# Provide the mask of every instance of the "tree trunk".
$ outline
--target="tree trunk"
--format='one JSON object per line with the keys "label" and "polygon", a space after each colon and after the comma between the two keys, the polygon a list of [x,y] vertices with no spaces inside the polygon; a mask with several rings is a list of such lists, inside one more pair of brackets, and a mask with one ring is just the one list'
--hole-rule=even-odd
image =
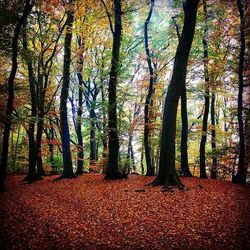
{"label": "tree trunk", "polygon": [[[82,120],[81,122],[82,117],[83,101],[83,80],[82,75],[83,59],[83,55],[81,54],[79,55],[78,66],[78,70],[77,75],[79,83],[78,103],[77,115],[76,124],[76,132],[78,141],[77,162],[77,169],[75,175],[81,175],[83,174],[84,160],[83,141],[81,129],[82,125]],[[80,39],[78,39],[80,49],[81,48],[84,47],[83,46]]]}
{"label": "tree trunk", "polygon": [[186,76],[188,59],[193,39],[195,28],[198,0],[193,1],[187,0],[184,4],[184,10],[185,16],[184,21],[184,25],[177,49],[175,57],[173,72],[172,77],[170,82],[165,100],[163,118],[161,137],[160,150],[160,154],[159,171],[157,176],[151,185],[163,185],[167,187],[173,185],[183,186],[178,177],[175,167],[175,149],[176,127],[176,122],[178,103],[180,96],[185,85]]}
{"label": "tree trunk", "polygon": [[41,147],[42,142],[43,126],[43,120],[44,118],[43,114],[44,110],[42,107],[41,112],[43,112],[39,116],[38,118],[39,120],[37,124],[37,133],[36,137],[37,149],[37,173],[39,177],[43,176],[47,175],[46,174],[43,168],[42,154]]}
{"label": "tree trunk", "polygon": [[25,179],[26,180],[30,183],[37,179],[36,163],[37,161],[37,145],[35,141],[35,122],[37,118],[37,110],[36,81],[32,63],[29,53],[28,44],[27,40],[26,27],[24,27],[23,34],[23,47],[27,55],[25,59],[28,67],[28,74],[30,91],[31,101],[31,118],[29,124],[28,134],[29,140],[29,170],[28,174]]}
{"label": "tree trunk", "polygon": [[[68,121],[67,110],[67,106],[68,94],[70,79],[70,74],[71,52],[71,48],[72,32],[73,20],[74,18],[72,10],[68,10],[67,13],[66,27],[67,27],[65,38],[64,51],[63,75],[63,80],[61,93],[60,100],[60,123],[61,135],[63,154],[63,172],[60,178],[71,178],[75,175],[73,175],[72,161],[70,145],[70,138]],[[71,4],[74,1],[70,1]]]}
{"label": "tree trunk", "polygon": [[112,58],[109,85],[108,92],[109,92],[108,115],[109,148],[109,158],[107,167],[106,172],[106,179],[117,179],[127,177],[121,173],[118,167],[119,157],[119,144],[117,126],[117,105],[116,90],[118,82],[118,75],[120,67],[120,51],[121,39],[122,23],[121,0],[114,0],[115,22],[114,31],[112,27],[113,37]]}
{"label": "tree trunk", "polygon": [[[181,142],[181,167],[182,175],[186,177],[191,177],[192,175],[189,168],[188,161],[188,122],[187,105],[187,101],[186,86],[184,86],[184,87],[181,94],[181,115],[182,123]],[[180,38],[180,36],[179,27],[176,20],[175,21],[175,17],[172,17],[178,38],[179,40]]]}
{"label": "tree trunk", "polygon": [[239,157],[237,174],[233,177],[233,182],[235,183],[239,183],[243,184],[247,182],[246,181],[247,170],[245,167],[245,137],[244,133],[243,112],[243,97],[244,81],[243,74],[244,66],[245,44],[245,34],[244,27],[245,19],[243,7],[242,2],[241,0],[237,0],[238,8],[240,16],[240,49],[239,68],[238,73],[239,81],[238,102],[238,110],[237,117],[238,115],[239,133]]}
{"label": "tree trunk", "polygon": [[96,130],[95,115],[94,111],[91,107],[90,114],[90,164],[95,164],[96,162]]}
{"label": "tree trunk", "polygon": [[151,157],[152,153],[152,149],[150,143],[150,130],[151,126],[150,125],[151,121],[149,115],[149,110],[154,90],[154,82],[155,80],[154,73],[150,51],[148,41],[148,25],[150,21],[153,12],[154,6],[154,0],[151,0],[151,4],[147,19],[146,20],[144,24],[144,33],[145,45],[145,49],[150,76],[150,81],[145,103],[144,116],[144,125],[145,123],[144,130],[144,138],[145,156],[147,169],[146,176],[153,176],[154,174],[154,166],[152,165],[152,161]]}
{"label": "tree trunk", "polygon": [[103,78],[101,76],[101,89],[102,107],[102,116],[103,114],[102,121],[102,133],[101,138],[103,146],[102,157],[102,167],[103,173],[106,173],[107,163],[108,145],[108,137],[106,132],[107,126],[106,128],[107,124],[106,110],[105,105],[105,96],[103,86]]}
{"label": "tree trunk", "polygon": [[207,24],[207,17],[206,0],[203,0],[203,7],[205,24],[204,35],[202,42],[204,51],[203,52],[204,69],[205,81],[205,96],[204,94],[205,100],[205,105],[203,117],[202,131],[202,135],[200,145],[200,178],[207,178],[206,169],[206,149],[207,131],[207,127],[209,111],[209,84],[208,63],[208,47],[206,38],[208,29]]}
{"label": "tree trunk", "polygon": [[132,172],[136,172],[136,169],[134,157],[133,145],[132,144],[133,137],[130,133],[129,138],[129,140],[127,153],[128,167],[128,172],[129,174],[132,170]]}
{"label": "tree trunk", "polygon": [[19,144],[20,132],[21,125],[19,124],[18,126],[17,137],[15,145],[15,149],[13,157],[12,166],[13,169],[15,169],[16,165],[16,160],[18,152],[19,145],[17,144]]}
{"label": "tree trunk", "polygon": [[213,90],[211,98],[211,124],[212,128],[211,131],[212,136],[211,140],[212,152],[212,160],[211,175],[211,179],[216,179],[217,177],[217,164],[216,147],[216,138],[215,121],[215,94]]}
{"label": "tree trunk", "polygon": [[[56,171],[56,166],[54,164],[54,147],[53,143],[49,143],[48,146],[49,144],[49,154],[51,167],[52,173],[55,173]],[[51,127],[49,130],[49,132],[47,136],[47,139],[53,141],[54,139],[54,129]],[[50,119],[50,126],[52,126],[52,123]]]}
{"label": "tree trunk", "polygon": [[18,20],[14,31],[14,35],[12,41],[12,66],[10,74],[7,85],[8,87],[8,95],[7,106],[5,116],[7,120],[4,125],[3,140],[3,144],[1,161],[0,168],[0,192],[4,191],[5,187],[4,186],[7,168],[8,162],[9,137],[10,133],[11,123],[11,116],[13,111],[14,91],[14,82],[18,66],[17,60],[18,52],[18,41],[20,32],[22,27],[31,11],[32,8],[34,4],[32,0],[26,0],[25,3],[25,7],[22,15]]}
{"label": "tree trunk", "polygon": [[189,168],[188,161],[188,122],[187,107],[187,103],[186,88],[184,85],[181,96],[181,115],[182,123],[181,142],[181,168],[183,176],[187,177],[191,177],[192,175]]}
{"label": "tree trunk", "polygon": [[140,163],[141,167],[141,174],[144,175],[144,171],[145,173],[144,168],[144,151],[143,153],[144,144],[143,146],[144,142],[142,141],[141,155],[140,159],[141,157],[140,161],[141,165]]}

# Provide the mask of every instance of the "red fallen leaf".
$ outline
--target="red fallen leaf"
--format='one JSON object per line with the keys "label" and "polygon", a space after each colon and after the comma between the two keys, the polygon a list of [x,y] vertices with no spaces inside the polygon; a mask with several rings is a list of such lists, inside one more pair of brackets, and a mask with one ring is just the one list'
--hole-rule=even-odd
{"label": "red fallen leaf", "polygon": [[[0,246],[4,249],[10,249],[14,248],[21,249],[29,248],[40,249],[114,249],[118,248],[125,249],[220,249],[243,249],[250,245],[249,232],[250,220],[249,207],[250,187],[237,185],[228,182],[216,180],[202,180],[195,178],[186,178],[182,179],[188,190],[180,190],[174,189],[174,193],[160,192],[160,187],[153,188],[145,185],[151,182],[153,177],[148,177],[136,175],[131,176],[125,181],[103,181],[104,176],[97,174],[86,174],[78,178],[52,183],[53,177],[45,177],[46,180],[29,185],[23,185],[22,180],[23,176],[10,175],[7,179],[7,192],[0,195]],[[146,192],[136,192],[136,190],[145,190]]]}

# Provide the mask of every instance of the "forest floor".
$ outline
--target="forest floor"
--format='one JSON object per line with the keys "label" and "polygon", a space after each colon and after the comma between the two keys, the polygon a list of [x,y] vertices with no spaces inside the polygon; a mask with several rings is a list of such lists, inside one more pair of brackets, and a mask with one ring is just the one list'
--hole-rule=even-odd
{"label": "forest floor", "polygon": [[109,181],[103,179],[104,175],[92,174],[86,174],[75,179],[52,182],[55,176],[45,177],[45,179],[32,184],[22,184],[22,175],[9,175],[7,179],[7,192],[0,194],[0,249],[7,249],[140,249],[250,249],[250,185],[243,186],[224,181],[214,180],[203,180],[196,178],[182,178],[183,183],[187,186],[187,190],[176,190],[172,192],[161,192],[161,187],[144,186],[152,181],[153,177],[131,175],[127,180]]}

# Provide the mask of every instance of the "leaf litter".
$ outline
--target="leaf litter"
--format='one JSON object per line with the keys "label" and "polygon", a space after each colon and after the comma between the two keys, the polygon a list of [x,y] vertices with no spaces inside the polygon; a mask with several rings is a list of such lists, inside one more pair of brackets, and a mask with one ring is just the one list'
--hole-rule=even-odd
{"label": "leaf litter", "polygon": [[155,178],[136,175],[132,175],[126,180],[109,181],[105,180],[103,175],[90,173],[77,178],[62,180],[58,182],[53,182],[54,176],[45,177],[45,179],[32,184],[22,184],[22,175],[9,175],[7,179],[7,192],[0,194],[0,249],[7,249],[250,249],[250,185],[237,185],[230,182],[215,180],[203,180],[196,178],[181,178],[187,189],[183,190],[174,189],[174,192],[162,192],[160,187],[146,186]]}

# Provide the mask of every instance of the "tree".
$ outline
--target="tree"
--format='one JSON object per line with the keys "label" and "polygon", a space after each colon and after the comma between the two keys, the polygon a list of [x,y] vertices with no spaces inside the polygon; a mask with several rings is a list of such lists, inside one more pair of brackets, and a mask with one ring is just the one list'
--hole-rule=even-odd
{"label": "tree", "polygon": [[71,178],[75,175],[73,175],[72,161],[70,145],[70,138],[68,121],[67,108],[68,95],[70,79],[70,74],[71,52],[72,30],[74,17],[72,7],[73,0],[71,0],[70,5],[67,11],[66,30],[64,45],[64,51],[63,74],[63,80],[60,99],[60,121],[61,137],[63,153],[63,172],[60,178]]}
{"label": "tree", "polygon": [[[37,156],[37,146],[35,140],[35,122],[37,115],[37,97],[36,88],[37,84],[34,73],[32,62],[30,58],[30,55],[28,55],[25,57],[28,68],[28,75],[30,88],[31,106],[31,117],[29,123],[28,133],[29,141],[29,170],[28,174],[26,178],[28,182],[32,182],[33,180],[37,179],[38,175],[36,170]],[[26,24],[23,30],[23,47],[25,51],[25,54],[29,54],[27,37],[26,30]]]}
{"label": "tree", "polygon": [[207,127],[209,111],[209,93],[209,82],[208,61],[208,55],[207,34],[208,30],[207,21],[207,11],[206,0],[203,0],[204,21],[205,22],[204,35],[202,42],[204,51],[203,52],[204,69],[205,83],[205,92],[204,96],[205,100],[205,104],[203,117],[202,128],[202,135],[200,145],[200,178],[207,178],[206,169],[206,155],[205,157],[206,152],[205,152],[207,136]]}
{"label": "tree", "polygon": [[150,125],[151,121],[149,116],[150,112],[149,111],[152,101],[153,94],[154,90],[154,84],[156,80],[154,69],[152,63],[151,53],[149,48],[148,25],[150,21],[154,8],[155,1],[151,0],[151,3],[149,12],[146,20],[144,24],[144,42],[145,50],[147,58],[147,62],[150,76],[150,81],[146,98],[144,112],[144,124],[145,122],[144,131],[144,139],[145,155],[147,170],[146,175],[149,176],[153,176],[154,174],[154,166],[152,165],[152,161],[151,156],[152,152],[150,142]]}
{"label": "tree", "polygon": [[[58,87],[50,99],[46,98],[49,88],[51,88],[53,77],[53,62],[57,54],[58,43],[66,24],[61,25],[65,17],[60,18],[51,18],[51,10],[48,14],[45,7],[41,5],[36,7],[36,11],[32,18],[29,26],[25,25],[25,29],[23,31],[23,51],[22,55],[27,65],[28,71],[28,76],[30,88],[30,94],[31,116],[29,119],[29,127],[28,131],[29,143],[29,171],[27,176],[24,180],[31,182],[41,178],[42,176],[46,175],[43,168],[42,151],[42,138],[44,130],[44,121],[53,101],[54,94],[56,94]],[[38,23],[38,29],[34,32],[32,24],[32,20]],[[58,32],[52,32],[52,28],[57,28],[56,25],[58,25]],[[27,32],[32,35],[27,38]],[[36,46],[32,48],[32,44],[36,44]],[[48,24],[47,22],[49,17],[50,23]]]}
{"label": "tree", "polygon": [[118,81],[118,77],[120,66],[120,51],[121,41],[122,21],[121,0],[114,0],[114,10],[115,14],[114,21],[115,19],[114,28],[109,13],[103,0],[102,2],[106,9],[107,14],[109,18],[110,23],[110,27],[113,37],[112,54],[110,76],[108,92],[109,101],[108,106],[108,131],[109,139],[108,146],[109,150],[108,155],[109,153],[108,163],[106,171],[106,179],[117,179],[127,177],[121,173],[119,169],[119,143],[117,127],[117,103],[116,92]]}
{"label": "tree", "polygon": [[[182,122],[181,141],[181,167],[182,175],[187,177],[191,177],[192,175],[189,168],[188,161],[188,122],[187,103],[187,99],[186,86],[184,85],[181,95],[181,116]],[[179,40],[180,38],[180,36],[179,27],[175,19],[175,17],[172,17],[178,38]]]}
{"label": "tree", "polygon": [[[83,98],[83,89],[82,91],[83,85],[82,71],[83,61],[83,53],[81,53],[79,54],[78,65],[78,70],[77,75],[79,83],[78,103],[77,112],[76,128],[76,132],[78,140],[78,148],[77,159],[78,157],[77,164],[77,169],[75,175],[81,175],[83,172],[84,160],[83,141],[81,127],[82,129],[82,123],[81,118],[82,120]],[[78,38],[78,43],[80,50],[82,50],[84,46],[84,43],[81,38]]]}
{"label": "tree", "polygon": [[20,32],[22,27],[31,11],[34,4],[34,1],[30,0],[26,0],[25,5],[22,16],[19,18],[15,27],[14,34],[12,41],[12,66],[10,74],[8,80],[8,95],[7,106],[5,115],[8,120],[6,121],[4,125],[3,140],[3,144],[1,161],[0,168],[0,191],[4,191],[4,185],[7,168],[8,162],[9,137],[10,133],[11,125],[11,116],[13,111],[14,91],[14,82],[18,66],[17,58],[18,54],[18,41]]}
{"label": "tree", "polygon": [[212,156],[212,160],[211,175],[211,179],[213,179],[217,178],[217,164],[216,147],[216,138],[215,121],[215,100],[216,98],[214,89],[212,90],[211,101],[211,136],[212,134],[211,138]]}
{"label": "tree", "polygon": [[160,154],[159,171],[157,176],[151,185],[163,185],[166,187],[173,185],[183,186],[178,177],[176,172],[175,165],[175,148],[176,126],[177,111],[179,99],[184,86],[185,86],[185,81],[187,69],[188,58],[192,43],[195,30],[196,17],[198,4],[198,0],[193,1],[187,0],[184,4],[184,12],[185,16],[184,21],[184,25],[177,49],[175,57],[173,72],[166,96],[165,100],[163,117],[162,128],[161,140],[160,145]]}
{"label": "tree", "polygon": [[245,26],[244,28],[245,20],[245,16],[243,7],[242,0],[237,0],[237,3],[240,16],[240,47],[239,68],[238,73],[239,81],[238,102],[238,110],[237,114],[239,126],[239,157],[237,174],[233,177],[233,182],[236,183],[240,183],[244,184],[246,182],[246,178],[247,170],[244,163],[245,159],[245,137],[244,132],[243,111],[243,97],[244,81],[243,70],[244,72],[245,50]]}

